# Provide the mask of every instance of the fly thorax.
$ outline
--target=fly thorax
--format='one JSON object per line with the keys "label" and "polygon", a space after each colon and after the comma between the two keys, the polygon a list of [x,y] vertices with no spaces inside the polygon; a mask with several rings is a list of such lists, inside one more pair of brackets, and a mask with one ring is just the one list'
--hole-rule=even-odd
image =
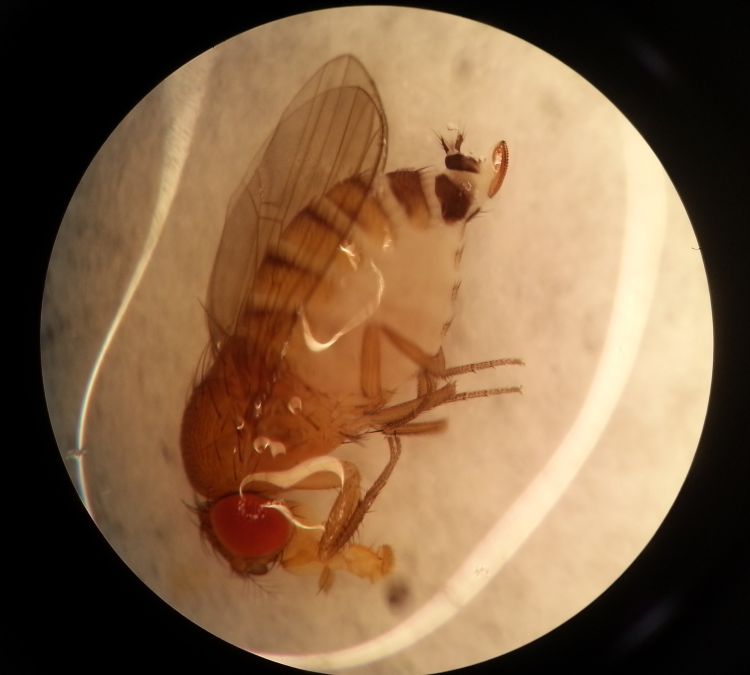
{"label": "fly thorax", "polygon": [[285,392],[276,392],[265,401],[261,413],[255,421],[253,430],[252,451],[266,459],[286,455],[290,447],[297,445],[303,440],[300,428],[299,415],[291,411],[286,400]]}
{"label": "fly thorax", "polygon": [[264,465],[270,461],[269,467],[293,464],[304,456],[319,454],[323,449],[330,450],[327,440],[327,433],[331,425],[332,410],[334,403],[329,397],[309,387],[293,373],[286,369],[279,379],[268,398],[264,401],[260,417],[255,421],[252,445],[254,452],[264,458]]}

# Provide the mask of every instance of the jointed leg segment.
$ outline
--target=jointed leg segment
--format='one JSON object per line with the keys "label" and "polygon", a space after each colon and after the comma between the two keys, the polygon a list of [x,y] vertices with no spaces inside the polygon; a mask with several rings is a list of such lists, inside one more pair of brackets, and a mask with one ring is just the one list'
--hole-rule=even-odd
{"label": "jointed leg segment", "polygon": [[401,454],[401,446],[399,436],[387,435],[390,453],[389,462],[362,498],[359,497],[360,489],[360,478],[358,470],[352,465],[347,463],[345,470],[345,480],[340,493],[329,515],[319,546],[319,556],[322,561],[327,560],[338,552],[352,537],[377,496],[386,484]]}
{"label": "jointed leg segment", "polygon": [[365,329],[362,353],[362,389],[364,394],[375,401],[383,401],[383,396],[380,381],[380,336],[384,335],[400,352],[420,368],[417,377],[417,396],[413,399],[396,405],[383,408],[375,405],[373,411],[361,419],[351,433],[355,435],[369,428],[391,433],[415,434],[420,433],[432,433],[445,427],[444,420],[416,424],[411,421],[423,413],[446,403],[509,393],[521,393],[521,387],[496,388],[456,393],[454,382],[449,382],[438,388],[438,380],[495,367],[509,365],[524,365],[520,358],[506,358],[473,363],[447,368],[442,348],[434,355],[430,355],[413,342],[388,326],[371,323]]}

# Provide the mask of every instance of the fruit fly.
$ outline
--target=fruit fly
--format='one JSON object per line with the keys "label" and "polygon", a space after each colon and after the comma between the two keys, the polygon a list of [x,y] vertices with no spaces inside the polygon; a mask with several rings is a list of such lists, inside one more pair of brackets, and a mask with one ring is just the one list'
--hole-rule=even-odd
{"label": "fruit fly", "polygon": [[[207,307],[210,341],[183,415],[180,446],[187,478],[200,498],[198,510],[201,532],[238,575],[262,575],[278,564],[291,572],[319,574],[319,588],[328,591],[337,569],[374,581],[388,574],[395,562],[391,547],[370,548],[351,542],[361,523],[388,480],[401,454],[401,436],[440,432],[445,420],[421,420],[422,415],[446,403],[521,390],[517,387],[457,393],[455,376],[485,368],[522,363],[519,359],[503,359],[446,368],[441,343],[450,323],[466,224],[479,213],[483,202],[497,193],[508,169],[508,150],[504,140],[494,146],[488,159],[478,160],[462,152],[463,134],[442,142],[446,168],[384,172],[387,138],[386,117],[374,82],[357,58],[345,54],[325,64],[294,97],[232,198],[210,279]],[[358,466],[331,454],[339,447],[375,432],[383,435],[390,454],[386,467],[363,494]],[[338,490],[325,522],[313,523],[285,495],[291,490]],[[412,380],[415,391],[396,403],[394,392]]]}

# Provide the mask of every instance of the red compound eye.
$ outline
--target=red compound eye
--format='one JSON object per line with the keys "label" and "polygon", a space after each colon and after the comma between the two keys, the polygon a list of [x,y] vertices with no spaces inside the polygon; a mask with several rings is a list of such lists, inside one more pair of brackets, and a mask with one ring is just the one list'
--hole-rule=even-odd
{"label": "red compound eye", "polygon": [[276,510],[260,507],[270,501],[256,495],[248,494],[240,498],[238,494],[225,498],[212,505],[210,513],[210,521],[214,533],[223,546],[234,555],[246,558],[260,558],[276,554],[285,547],[291,536],[292,526],[286,518]]}

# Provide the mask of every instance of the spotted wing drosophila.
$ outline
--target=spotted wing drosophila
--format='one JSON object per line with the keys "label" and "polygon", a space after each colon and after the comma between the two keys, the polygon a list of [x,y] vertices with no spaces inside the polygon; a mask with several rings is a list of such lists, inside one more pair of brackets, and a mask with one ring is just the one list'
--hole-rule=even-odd
{"label": "spotted wing drosophila", "polygon": [[[211,341],[182,418],[181,445],[185,472],[200,501],[197,510],[203,535],[239,575],[264,575],[277,563],[291,572],[319,574],[319,588],[329,590],[336,569],[375,581],[388,573],[395,562],[390,546],[371,549],[351,541],[398,462],[403,435],[437,433],[445,427],[445,420],[420,420],[423,414],[445,404],[474,397],[521,391],[519,387],[457,393],[454,377],[483,368],[521,363],[520,359],[502,359],[447,368],[441,345],[452,318],[465,226],[500,189],[508,166],[508,149],[502,140],[482,162],[462,153],[462,134],[443,144],[446,168],[384,172],[387,138],[387,121],[374,83],[358,59],[345,54],[326,63],[295,96],[231,201],[210,281],[207,310]],[[340,446],[373,433],[383,434],[390,458],[377,479],[363,493],[358,466],[331,454]],[[325,522],[314,523],[284,495],[290,490],[338,490]],[[408,399],[393,403],[393,392],[411,381],[414,385]],[[431,263],[414,265],[428,255]]]}

